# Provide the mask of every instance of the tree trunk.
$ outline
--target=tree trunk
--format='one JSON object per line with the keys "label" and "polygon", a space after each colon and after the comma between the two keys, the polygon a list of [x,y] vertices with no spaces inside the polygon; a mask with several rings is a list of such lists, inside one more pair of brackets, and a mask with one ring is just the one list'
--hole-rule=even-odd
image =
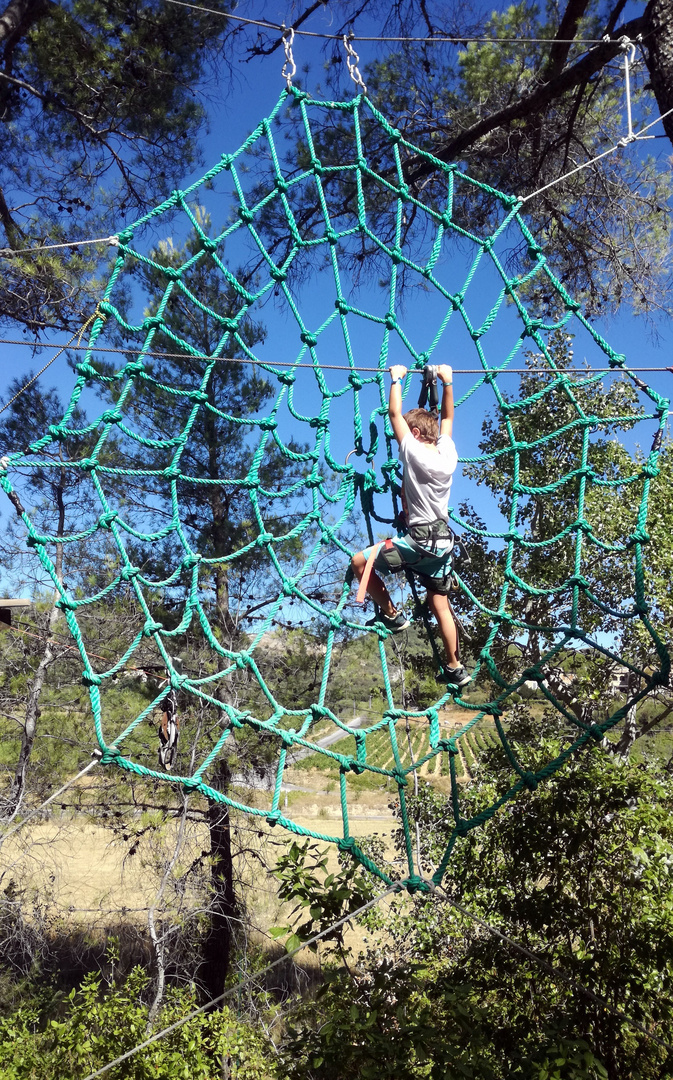
{"label": "tree trunk", "polygon": [[[645,18],[647,25],[644,36],[645,56],[652,87],[661,115],[673,108],[673,0],[650,0],[645,13]],[[662,123],[669,140],[673,143],[673,115],[669,115]]]}
{"label": "tree trunk", "polygon": [[6,64],[8,57],[8,52],[27,31],[52,5],[51,0],[11,0],[0,16],[0,49],[2,49],[3,59]]}
{"label": "tree trunk", "polygon": [[[199,973],[207,999],[216,998],[223,992],[229,968],[234,934],[233,929],[237,914],[237,903],[234,889],[230,811],[226,804],[210,802],[208,812],[210,840],[211,876],[212,897],[210,912],[210,924],[203,950],[204,963]],[[212,785],[224,794],[228,791],[231,779],[230,769],[227,760],[223,758],[218,763]]]}

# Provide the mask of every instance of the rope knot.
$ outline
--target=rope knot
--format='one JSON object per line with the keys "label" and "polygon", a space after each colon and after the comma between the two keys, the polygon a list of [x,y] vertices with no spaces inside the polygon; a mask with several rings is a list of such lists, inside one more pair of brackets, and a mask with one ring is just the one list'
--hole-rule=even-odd
{"label": "rope knot", "polygon": [[161,624],[150,618],[148,618],[143,626],[142,635],[148,637],[159,632],[163,629]]}
{"label": "rope knot", "polygon": [[317,342],[317,336],[307,331],[302,331],[300,335],[300,339],[303,343],[312,348],[316,346]]}
{"label": "rope knot", "polygon": [[403,139],[402,133],[398,129],[394,128],[390,128],[387,134],[389,139],[392,144],[397,144]]}
{"label": "rope knot", "polygon": [[98,373],[88,362],[84,361],[76,364],[75,367],[76,372],[86,378],[98,375]]}
{"label": "rope knot", "polygon": [[162,317],[158,315],[148,316],[143,320],[142,328],[145,333],[153,329],[160,329],[163,325],[163,321]]}
{"label": "rope knot", "polygon": [[308,477],[304,480],[304,487],[309,490],[311,489],[318,488],[323,484],[324,478],[318,474],[319,475],[312,475]]}
{"label": "rope knot", "polygon": [[199,564],[202,558],[202,554],[191,552],[186,554],[182,560],[181,565],[183,569],[188,570],[192,569]]}
{"label": "rope knot", "polygon": [[398,327],[397,321],[394,313],[388,312],[384,318],[384,322],[387,329],[393,331],[397,329]]}
{"label": "rope knot", "polygon": [[645,529],[638,524],[631,535],[627,540],[626,545],[628,547],[632,546],[637,543],[649,543],[651,538]]}
{"label": "rope knot", "polygon": [[201,782],[199,778],[194,776],[190,777],[186,777],[182,778],[181,782],[181,786],[188,791],[192,791],[199,788]]}
{"label": "rope knot", "polygon": [[289,184],[283,177],[279,176],[275,178],[274,185],[277,191],[285,195],[289,189]]}
{"label": "rope knot", "polygon": [[163,266],[161,269],[165,277],[172,281],[178,281],[181,277],[181,272],[178,268],[170,266]]}
{"label": "rope knot", "polygon": [[286,281],[287,277],[287,270],[282,270],[275,266],[270,270],[270,277],[276,282],[280,284]]}
{"label": "rope knot", "polygon": [[101,415],[101,420],[107,424],[115,424],[120,422],[123,418],[122,413],[116,410],[105,410]]}
{"label": "rope knot", "polygon": [[399,247],[395,247],[391,249],[390,256],[391,260],[396,266],[402,262],[403,256],[401,249]]}
{"label": "rope knot", "polygon": [[315,176],[320,177],[324,176],[326,171],[322,164],[319,160],[314,158],[312,162],[311,169]]}
{"label": "rope knot", "polygon": [[79,605],[76,601],[71,600],[65,596],[61,596],[56,602],[54,606],[63,611],[69,610],[76,611]]}
{"label": "rope knot", "polygon": [[641,475],[652,479],[658,477],[660,470],[658,466],[648,462],[641,468]]}
{"label": "rope knot", "polygon": [[[132,377],[144,371],[144,364],[143,360],[139,359],[137,360],[129,361],[124,368],[124,374],[128,377]],[[93,374],[97,374],[95,370]]]}
{"label": "rope knot", "polygon": [[293,385],[296,380],[296,373],[293,371],[284,371],[277,374],[278,381],[289,387]]}
{"label": "rope knot", "polygon": [[340,850],[344,852],[352,853],[356,847],[356,843],[355,838],[351,837],[341,838],[337,840],[337,844]]}
{"label": "rope knot", "polygon": [[120,579],[126,581],[131,581],[139,575],[142,574],[140,568],[133,566],[124,566],[120,573]]}
{"label": "rope knot", "polygon": [[422,878],[414,874],[409,877],[404,883],[406,890],[412,895],[417,892],[431,892],[427,882]]}
{"label": "rope knot", "polygon": [[245,207],[241,206],[238,211],[238,214],[241,221],[247,224],[251,224],[254,219],[254,213]]}
{"label": "rope knot", "polygon": [[347,315],[351,309],[347,302],[342,298],[340,297],[335,300],[335,307],[339,313],[343,315]]}
{"label": "rope knot", "polygon": [[119,246],[126,245],[132,240],[133,236],[133,230],[130,228],[126,228],[116,234],[117,241]]}
{"label": "rope knot", "polygon": [[351,386],[356,390],[362,389],[364,385],[364,381],[357,372],[350,372],[348,380]]}
{"label": "rope knot", "polygon": [[100,515],[98,522],[99,527],[111,530],[112,523],[119,519],[117,511],[108,511]]}
{"label": "rope knot", "polygon": [[324,706],[317,704],[313,704],[309,707],[314,721],[316,721],[326,717],[330,718],[330,710]]}
{"label": "rope knot", "polygon": [[84,671],[82,674],[81,680],[84,685],[89,687],[96,686],[100,686],[102,682],[102,677],[98,675],[90,669]]}
{"label": "rope knot", "polygon": [[49,433],[55,441],[63,442],[67,437],[67,433],[61,428],[57,425],[49,425],[48,430]]}
{"label": "rope knot", "polygon": [[46,539],[36,534],[30,534],[26,539],[26,543],[28,547],[36,548],[44,546]]}
{"label": "rope knot", "polygon": [[588,734],[594,739],[598,742],[602,742],[605,736],[603,731],[600,726],[594,723],[588,729]]}
{"label": "rope knot", "polygon": [[109,764],[113,762],[121,756],[119,748],[113,745],[105,747],[102,751],[100,757],[100,762],[103,764]]}
{"label": "rope knot", "polygon": [[338,243],[339,237],[338,233],[331,227],[327,227],[325,233],[327,239],[330,245],[334,246]]}
{"label": "rope knot", "polygon": [[522,779],[529,791],[533,791],[537,789],[538,785],[538,781],[534,773],[527,771],[522,775]]}

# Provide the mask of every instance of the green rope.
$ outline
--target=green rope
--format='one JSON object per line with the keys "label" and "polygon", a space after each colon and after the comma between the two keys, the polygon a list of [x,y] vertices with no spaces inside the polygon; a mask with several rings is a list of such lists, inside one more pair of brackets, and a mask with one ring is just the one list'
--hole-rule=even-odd
{"label": "green rope", "polygon": [[[235,153],[227,155],[187,190],[176,192],[119,234],[117,255],[64,418],[27,449],[10,454],[0,482],[7,495],[15,492],[10,477],[65,468],[49,451],[61,440],[88,435],[93,439],[89,454],[64,464],[87,479],[101,510],[91,527],[62,537],[40,533],[24,511],[27,540],[60,596],[59,604],[81,655],[101,760],[134,775],[173,784],[302,835],[334,843],[389,885],[391,879],[357,844],[350,833],[351,777],[367,773],[396,787],[408,863],[400,882],[411,889],[425,887],[415,859],[406,789],[410,772],[446,754],[455,826],[432,881],[440,883],[457,839],[489,819],[503,804],[555,774],[570,756],[620,722],[630,708],[669,678],[669,655],[648,616],[643,558],[649,494],[669,402],[642,383],[590,324],[554,273],[522,217],[517,199],[492,188],[408,142],[366,98],[323,103],[292,87]],[[464,532],[497,542],[505,553],[497,603],[475,596],[463,571],[457,579],[472,610],[492,624],[474,673],[484,670],[495,685],[495,696],[477,711],[458,694],[454,705],[474,713],[449,739],[443,737],[438,713],[452,698],[448,692],[423,711],[400,708],[388,665],[384,629],[376,630],[386,708],[381,720],[353,732],[326,704],[337,634],[362,627],[346,615],[349,575],[335,604],[314,597],[307,584],[325,550],[344,561],[352,552],[341,536],[359,502],[370,542],[375,538],[376,495],[398,501],[398,463],[387,414],[385,376],[392,344],[406,349],[410,369],[422,368],[439,348],[453,319],[461,322],[475,349],[481,374],[457,404],[462,406],[483,386],[491,389],[501,420],[505,443],[489,455],[464,459],[469,466],[510,460],[514,476],[507,531],[485,531],[451,513]],[[651,400],[654,439],[651,454],[626,478],[605,477],[591,465],[593,431],[633,421],[632,414],[599,419],[583,410],[581,392],[600,382],[601,374],[569,375],[555,361],[548,336],[581,325],[608,361]],[[264,637],[295,600],[329,625],[318,698],[309,708],[287,708],[277,700],[259,667]],[[211,624],[199,574],[235,564],[245,556],[264,559],[278,586],[257,628],[239,650],[227,649]],[[139,729],[171,690],[220,716],[212,747],[190,774],[176,775],[149,767],[139,759]],[[574,645],[626,666],[635,678],[629,700],[597,723],[583,724],[546,683],[544,667]],[[294,821],[279,805],[289,752],[312,753],[331,763],[340,785],[341,834],[320,833]],[[188,487],[246,493],[251,513],[249,538],[237,549],[209,558],[194,549],[181,514],[181,494]],[[530,681],[575,733],[560,754],[533,773],[522,765],[502,719],[504,706]],[[464,819],[456,760],[460,743],[483,718],[490,718],[512,769],[514,782],[493,804]],[[278,748],[272,794],[266,808],[237,800],[208,784],[208,770],[246,729]],[[132,591],[140,621],[121,658],[107,672],[94,669],[78,620],[79,611],[113,602],[123,589]],[[245,477],[203,477],[189,471],[189,440],[209,416],[227,421],[257,443]],[[101,696],[115,678],[137,664],[151,641],[169,680],[149,705],[117,734],[109,732]],[[235,354],[250,361],[275,389],[273,404],[265,416],[224,413],[208,396],[220,359]],[[92,596],[75,595],[57,579],[52,553],[56,544],[80,544],[104,538],[117,552],[119,572]],[[294,364],[287,370],[257,356],[245,335],[246,318],[275,294],[301,341]],[[350,303],[340,255],[355,237],[388,265],[386,311],[374,314]],[[587,603],[612,619],[638,624],[659,658],[656,670],[624,659],[580,625]],[[616,488],[640,491],[635,528],[622,544],[595,536],[588,507],[591,493]],[[576,515],[554,536],[540,542],[519,531],[522,499],[549,496],[576,484]],[[419,351],[411,341],[398,306],[405,275],[411,275],[444,304],[444,314],[427,348]],[[631,607],[617,610],[596,595],[582,571],[589,558],[633,558],[635,599]],[[316,329],[299,308],[294,282],[312,251],[326,263],[334,284],[334,309]],[[575,467],[544,486],[524,483],[522,458],[556,439],[580,436],[581,450]],[[148,532],[131,525],[121,485],[124,479],[167,483],[170,499],[162,527]],[[554,641],[535,664],[510,682],[502,674],[493,652],[502,632],[535,632]],[[181,215],[196,239],[193,252],[180,267],[165,264],[140,249],[151,228]],[[565,541],[572,545],[572,574],[560,585],[526,582],[517,569],[518,553],[541,548],[551,551]],[[541,388],[515,402],[504,398],[497,381],[529,343],[549,377]],[[516,417],[558,393],[573,410],[570,422],[530,442],[517,438]],[[234,212],[216,238],[207,235],[193,199],[224,176],[231,183]],[[539,627],[512,613],[516,595],[552,599],[569,589],[571,606],[568,624]],[[182,419],[178,434],[149,436],[134,427],[135,404],[141,395],[159,395]],[[168,340],[199,373],[198,384],[168,385],[154,376],[151,356],[158,336]],[[148,272],[161,284],[161,299],[136,323],[124,314],[124,280],[131,269]],[[402,150],[430,163],[445,185],[444,206],[422,202],[405,182]],[[173,639],[198,630],[213,651],[213,669],[205,674],[180,674],[172,660]],[[353,445],[366,470],[336,460],[331,444],[333,407],[342,398],[352,401]],[[176,297],[217,336],[209,356],[170,325],[170,305]],[[219,273],[237,312],[227,317],[191,290],[190,274],[201,267]],[[156,581],[137,564],[139,546],[149,548],[169,539],[182,550],[177,564],[163,581]],[[350,374],[342,387],[330,389],[319,359],[328,330],[339,330]],[[506,356],[490,364],[483,344],[505,307],[518,316],[521,331]],[[474,253],[461,290],[451,293],[439,276],[447,243],[458,240]],[[359,376],[352,327],[359,322],[378,329],[381,339],[376,375]],[[477,326],[470,319],[470,290],[484,265],[502,281],[493,306]],[[407,717],[427,720],[428,749],[408,766],[397,743],[397,723]],[[184,610],[178,625],[169,629],[153,619],[150,595],[186,586]],[[336,164],[322,163],[313,116],[349,131],[350,152],[340,149]],[[283,171],[281,122],[292,105],[301,128],[302,160],[288,175]],[[489,200],[501,216],[488,238],[469,230],[459,199]],[[95,367],[96,347],[112,325],[133,357],[116,370]],[[128,468],[114,457],[120,439],[168,457],[164,468]],[[260,693],[259,715],[227,701],[226,682],[246,671]],[[225,248],[243,238],[252,246],[260,269],[253,284],[225,262]],[[511,229],[532,263],[510,277],[495,245]],[[86,387],[115,402],[87,427],[76,426],[76,409]],[[264,484],[264,464],[271,449],[299,470],[284,489]],[[527,299],[534,284],[554,294],[561,314],[547,321],[530,314]],[[432,237],[426,261],[420,261],[405,233],[409,215],[420,215]],[[354,755],[318,744],[314,729],[321,724],[338,728],[354,739]],[[278,429],[282,409],[314,440],[309,451],[283,441]],[[374,191],[392,206],[390,232],[380,237],[370,222]],[[336,181],[350,190],[349,211],[334,217],[328,188]],[[281,507],[288,527],[278,535],[266,529],[265,503]],[[250,186],[248,162],[264,154],[269,165],[268,182]],[[385,145],[393,164],[382,175],[367,147]],[[305,232],[300,211],[310,204],[321,222]],[[291,575],[285,553],[294,540],[303,550]],[[268,220],[280,221],[283,243],[268,240]],[[382,765],[371,748],[388,739],[389,757]],[[377,404],[368,416],[363,407],[371,387],[377,387]],[[314,389],[322,402],[316,415],[304,412]]]}

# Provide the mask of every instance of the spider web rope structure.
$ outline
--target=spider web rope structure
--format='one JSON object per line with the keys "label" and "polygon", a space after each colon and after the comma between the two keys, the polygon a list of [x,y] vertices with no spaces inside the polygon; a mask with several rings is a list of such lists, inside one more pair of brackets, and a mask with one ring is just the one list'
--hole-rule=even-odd
{"label": "spider web rope structure", "polygon": [[[416,863],[407,794],[413,774],[426,770],[450,785],[454,832],[432,880],[441,882],[454,842],[520,793],[554,774],[573,753],[617,724],[632,706],[668,680],[669,657],[649,614],[646,584],[647,506],[669,402],[645,385],[589,323],[553,271],[520,211],[521,203],[409,143],[363,95],[345,102],[319,101],[291,86],[240,148],[119,234],[115,265],[97,311],[64,418],[27,448],[10,453],[0,483],[7,494],[26,500],[52,469],[73,478],[80,516],[77,531],[58,531],[43,504],[22,515],[31,545],[51,583],[82,659],[101,761],[146,779],[179,786],[299,834],[335,843],[388,884],[391,879],[350,835],[349,812],[359,776],[376,777],[396,793],[408,856],[399,881],[423,889],[427,870]],[[485,627],[474,672],[481,699],[435,691],[409,705],[383,628],[369,628],[380,662],[381,715],[355,729],[339,714],[329,691],[335,648],[364,630],[349,600],[348,560],[354,549],[381,536],[399,497],[399,466],[387,415],[385,373],[391,362],[406,362],[405,397],[419,387],[414,375],[425,363],[471,359],[482,373],[457,399],[457,442],[490,407],[498,418],[500,445],[463,461],[465,470],[510,468],[503,525],[487,528],[467,512],[450,511],[455,524],[492,554],[490,590],[476,593],[469,565],[457,568],[462,616]],[[460,749],[476,725],[488,723],[511,763],[512,783],[496,802],[465,818],[461,810]],[[339,786],[343,822],[334,836],[299,824],[280,802],[287,766],[310,753]],[[267,662],[304,613],[326,629],[311,658],[319,672],[314,702],[300,708]],[[558,715],[566,741],[559,755],[531,771],[508,731],[507,708],[526,686],[533,701]],[[267,795],[236,798],[212,779],[217,760],[253,736],[272,765],[273,782]],[[619,665],[629,687],[589,721],[562,692],[563,667],[574,657],[602,676]],[[193,735],[194,768],[183,752],[173,773],[153,766],[146,726],[170,693],[176,695],[184,740]],[[121,723],[105,705],[137,668],[154,664],[168,673],[149,702]],[[90,628],[123,600],[136,622],[116,662],[103,671]],[[592,414],[587,395],[611,379],[641,402],[616,413]],[[646,432],[649,453],[607,457],[616,430]],[[585,347],[587,368],[566,372],[553,347],[560,333]],[[405,161],[431,162],[435,177],[423,196],[406,182]],[[56,551],[72,551],[97,573],[59,580]],[[197,638],[211,658],[197,670],[182,670],[174,657]],[[539,515],[562,499],[574,507],[563,527],[540,531]],[[509,398],[497,378],[519,364],[521,395]],[[534,463],[548,449],[560,470],[540,481]],[[535,408],[550,418],[532,438],[520,426]],[[627,525],[596,515],[605,502],[623,508]],[[423,738],[406,746],[398,728],[411,718]],[[536,383],[526,383],[526,348],[535,352]],[[528,580],[531,559],[544,557],[543,580]],[[120,343],[127,352],[119,361],[95,350]],[[630,655],[617,655],[625,627],[633,629]],[[332,593],[315,585],[327,569],[338,585]],[[375,358],[376,374],[364,378],[354,368]],[[460,719],[448,728],[442,709],[449,704]],[[183,359],[158,361],[151,352],[178,353]],[[327,369],[345,358],[351,373]],[[615,376],[590,371],[607,361]],[[561,465],[569,446],[577,459]]]}

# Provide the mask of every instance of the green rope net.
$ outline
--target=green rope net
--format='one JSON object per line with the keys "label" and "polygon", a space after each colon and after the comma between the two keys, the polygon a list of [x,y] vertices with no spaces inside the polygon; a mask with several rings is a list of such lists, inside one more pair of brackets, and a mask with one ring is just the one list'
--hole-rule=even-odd
{"label": "green rope net", "polygon": [[[118,234],[118,250],[65,416],[29,448],[11,453],[0,481],[7,494],[29,492],[31,479],[61,469],[75,478],[79,513],[90,518],[77,532],[49,530],[39,512],[22,514],[29,540],[52,584],[83,662],[101,760],[136,775],[185,788],[301,835],[335,843],[386,882],[392,880],[351,837],[348,816],[358,775],[378,776],[397,795],[409,862],[399,879],[410,888],[427,886],[416,859],[408,792],[413,773],[425,768],[450,785],[454,832],[432,880],[441,882],[454,841],[490,817],[503,803],[557,771],[571,754],[618,723],[634,704],[668,679],[669,657],[647,614],[645,559],[647,504],[669,402],[642,383],[593,328],[554,273],[520,212],[521,203],[408,143],[364,96],[343,102],[319,101],[292,87],[237,151]],[[406,707],[384,628],[367,629],[377,642],[385,707],[380,718],[355,730],[330,707],[330,673],[336,643],[364,628],[350,597],[348,559],[363,543],[387,534],[399,494],[399,465],[387,416],[385,371],[391,362],[407,363],[405,394],[414,405],[419,369],[433,360],[461,366],[457,356],[478,368],[457,404],[458,447],[488,405],[500,419],[498,448],[464,460],[466,470],[509,468],[502,495],[510,509],[501,529],[487,529],[473,515],[451,511],[465,544],[472,538],[496,556],[488,596],[472,590],[469,563],[456,567],[462,617],[486,628],[476,659],[475,680],[462,696],[444,693],[424,706]],[[635,413],[597,417],[583,403],[590,388],[615,375],[564,370],[553,347],[559,334],[578,336],[647,403],[636,419],[650,428],[652,450],[618,471],[591,463],[605,433],[633,426]],[[297,709],[263,672],[275,624],[297,625],[300,611],[326,628],[314,703]],[[343,823],[335,836],[296,823],[280,799],[287,766],[310,752],[339,785]],[[512,786],[474,816],[463,817],[459,772],[462,747],[476,725],[488,722],[512,766]],[[627,674],[628,691],[590,723],[557,692],[548,672],[572,652]],[[527,770],[508,731],[507,704],[527,687],[534,699],[558,713],[566,735],[563,751],[536,771]],[[176,773],[154,768],[142,727],[176,693],[186,746],[197,709],[210,717],[209,744],[190,770],[188,754],[178,757]],[[252,732],[274,766],[270,793],[243,801],[212,785],[216,761]],[[169,676],[138,715],[115,723],[106,712],[106,692],[152,660]],[[90,629],[121,597],[137,614],[125,648],[108,671],[95,655]],[[258,621],[244,624],[233,644],[218,619],[213,589],[229,589],[238,572],[254,582]],[[83,575],[72,590],[55,572],[58,546],[95,557],[98,577],[88,594]],[[573,467],[533,484],[532,464],[548,445],[578,449]],[[629,527],[618,536],[605,533],[593,515],[605,497],[634,505]],[[570,497],[575,508],[562,529],[542,535],[527,510]],[[219,430],[236,443],[226,461],[246,462],[239,474],[223,475],[193,448],[212,444]],[[189,634],[209,647],[211,659],[200,671],[182,670],[174,659]],[[529,392],[516,399],[507,392],[531,374],[502,383],[529,349],[539,370]],[[212,515],[218,499],[228,503],[219,540],[204,532],[198,507]],[[521,422],[542,403],[551,420],[535,437],[519,435]],[[433,175],[427,199],[404,180],[414,168]],[[597,563],[612,569],[613,593],[602,592],[592,573]],[[634,628],[631,659],[613,651],[625,625]],[[315,585],[325,565],[342,585],[330,596]],[[464,712],[465,722],[448,730],[441,712],[447,703]],[[535,662],[517,671],[515,659],[534,634]],[[546,553],[543,580],[527,581],[526,567]],[[415,720],[415,751],[398,734],[406,717]],[[158,600],[174,603],[172,621],[156,621]],[[92,423],[81,419],[102,398],[107,404]],[[214,391],[218,380],[232,391],[228,405]],[[558,401],[566,409],[561,427],[552,426]],[[208,208],[225,225],[212,236]],[[267,344],[254,316],[273,326]],[[456,479],[455,490],[466,496],[471,483]],[[339,729],[343,737],[331,743],[322,737]],[[591,632],[608,620],[614,632]],[[469,697],[480,686],[482,704]]]}

